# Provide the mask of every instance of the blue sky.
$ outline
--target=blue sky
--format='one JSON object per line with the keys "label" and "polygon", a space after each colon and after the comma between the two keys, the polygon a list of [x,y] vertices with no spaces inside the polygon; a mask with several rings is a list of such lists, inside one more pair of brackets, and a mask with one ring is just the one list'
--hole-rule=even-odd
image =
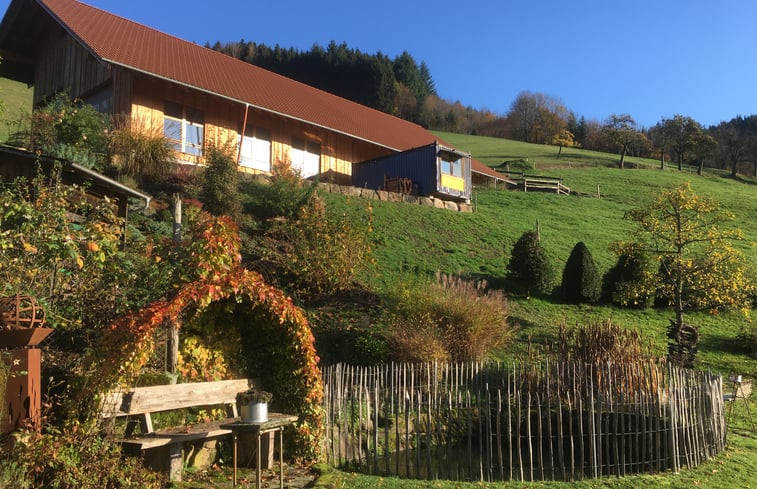
{"label": "blue sky", "polygon": [[[556,96],[581,117],[602,120],[612,113],[629,113],[643,126],[651,126],[662,118],[682,113],[708,126],[738,115],[757,114],[757,2],[750,0],[629,0],[474,0],[440,1],[386,0],[375,2],[348,0],[297,1],[223,0],[86,0],[89,4],[198,44],[243,40],[308,50],[315,43],[325,46],[332,40],[369,53],[381,52],[393,58],[406,49],[418,62],[426,61],[441,97],[477,108],[485,108],[504,115],[519,91],[528,90]],[[0,0],[0,10],[5,11],[10,0]]]}

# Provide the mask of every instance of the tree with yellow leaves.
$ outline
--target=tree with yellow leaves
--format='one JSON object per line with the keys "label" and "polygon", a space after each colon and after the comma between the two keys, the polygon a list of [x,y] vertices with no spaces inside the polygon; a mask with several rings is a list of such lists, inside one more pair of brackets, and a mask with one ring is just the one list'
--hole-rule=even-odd
{"label": "tree with yellow leaves", "polygon": [[656,290],[659,295],[670,298],[676,315],[669,332],[671,339],[680,339],[684,326],[683,312],[689,310],[709,310],[714,312],[726,308],[739,308],[748,316],[754,286],[749,277],[743,255],[733,247],[732,242],[743,238],[739,229],[723,229],[721,225],[735,219],[731,213],[720,208],[713,198],[698,196],[687,183],[661,193],[647,207],[631,209],[625,217],[637,223],[636,242],[628,246],[640,246],[658,260],[661,273],[647,275],[648,279],[637,283],[635,287],[646,288],[645,292]]}

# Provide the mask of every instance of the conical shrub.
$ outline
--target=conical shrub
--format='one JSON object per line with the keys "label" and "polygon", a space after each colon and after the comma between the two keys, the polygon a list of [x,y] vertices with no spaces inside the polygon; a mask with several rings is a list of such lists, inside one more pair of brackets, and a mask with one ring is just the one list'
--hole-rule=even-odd
{"label": "conical shrub", "polygon": [[627,246],[616,251],[618,257],[616,263],[603,277],[603,300],[618,306],[645,308],[649,306],[654,292],[648,285],[651,266],[649,256],[639,247]]}
{"label": "conical shrub", "polygon": [[523,234],[514,245],[508,265],[508,278],[514,282],[523,289],[528,298],[532,292],[548,292],[554,283],[554,272],[544,251],[539,242],[539,235],[534,231],[528,231]]}
{"label": "conical shrub", "polygon": [[583,242],[578,242],[573,249],[567,261],[563,272],[561,289],[564,297],[568,302],[575,303],[594,303],[599,300],[601,293],[601,278],[597,270],[597,267],[589,250]]}

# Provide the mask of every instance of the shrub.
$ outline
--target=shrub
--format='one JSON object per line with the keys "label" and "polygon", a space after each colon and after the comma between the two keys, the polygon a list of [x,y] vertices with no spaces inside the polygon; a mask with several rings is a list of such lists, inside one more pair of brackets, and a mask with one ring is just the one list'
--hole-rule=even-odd
{"label": "shrub", "polygon": [[599,274],[596,265],[590,252],[583,242],[578,242],[573,249],[567,261],[563,271],[561,288],[564,298],[568,301],[574,303],[594,303],[598,301],[601,291],[601,283]]}
{"label": "shrub", "polygon": [[533,231],[526,231],[514,244],[510,260],[507,266],[508,272],[508,277],[524,289],[526,297],[530,297],[531,292],[548,292],[552,286],[554,279],[554,272],[544,251],[540,244],[538,232]]}
{"label": "shrub", "polygon": [[140,183],[148,179],[159,179],[167,176],[174,165],[175,157],[175,151],[162,132],[157,128],[135,122],[128,124],[124,121],[120,121],[108,136],[108,147],[112,165],[121,173],[136,178]]}
{"label": "shrub", "polygon": [[630,364],[655,358],[654,351],[651,342],[645,342],[639,332],[622,328],[608,320],[600,322],[594,322],[587,325],[581,325],[569,330],[563,326],[560,327],[557,349],[560,353],[561,360],[573,359],[583,363],[600,364],[609,362],[623,364]]}
{"label": "shrub", "polygon": [[310,199],[316,188],[311,182],[300,178],[298,174],[293,171],[290,165],[281,161],[276,161],[272,167],[272,174],[266,185],[262,185],[255,189],[254,195],[258,197],[250,206],[255,216],[264,221],[273,218],[281,217],[286,218],[296,218],[302,208]]}
{"label": "shrub", "polygon": [[603,277],[603,296],[605,300],[619,306],[646,308],[650,304],[652,293],[647,291],[640,285],[649,280],[651,262],[648,256],[641,247],[631,245],[629,246],[614,246],[613,250],[618,257],[616,263]]}
{"label": "shrub", "polygon": [[93,107],[77,99],[72,101],[66,92],[61,92],[54,97],[47,106],[36,110],[30,115],[24,116],[20,122],[14,124],[16,131],[9,140],[10,144],[26,147],[49,155],[67,159],[87,167],[100,171],[106,167],[107,143],[106,137],[107,119]]}
{"label": "shrub", "polygon": [[518,172],[528,172],[534,170],[534,165],[526,159],[517,159],[504,162],[499,167],[504,168],[509,171]]}
{"label": "shrub", "polygon": [[745,327],[742,327],[737,337],[739,344],[751,355],[757,358],[757,323],[752,322]]}
{"label": "shrub", "polygon": [[237,166],[230,148],[210,146],[207,148],[206,159],[207,167],[202,175],[201,201],[205,210],[216,216],[227,215],[235,219],[239,217],[241,210],[241,204],[238,189],[238,175]]}
{"label": "shrub", "polygon": [[361,220],[328,212],[324,200],[316,194],[311,194],[309,199],[299,212],[297,217],[277,220],[266,235],[268,241],[265,245],[270,259],[278,265],[288,277],[290,288],[306,298],[322,294],[329,294],[346,289],[351,285],[357,269],[370,260],[370,248],[368,237],[371,229],[372,209],[369,203]]}
{"label": "shrub", "polygon": [[70,429],[52,430],[46,433],[24,432],[16,435],[16,442],[0,467],[0,473],[12,472],[18,478],[12,487],[46,487],[60,489],[139,489],[162,488],[163,484],[160,477],[141,466],[141,462],[138,458],[130,457],[123,458],[118,446],[107,441],[98,433],[88,434],[77,425]]}
{"label": "shrub", "polygon": [[472,282],[456,277],[439,274],[435,283],[419,283],[416,287],[408,288],[395,295],[389,305],[390,338],[395,358],[400,361],[431,361],[435,360],[472,361],[483,360],[489,352],[510,340],[515,330],[508,322],[508,306],[504,294],[498,290],[487,290],[485,281]]}

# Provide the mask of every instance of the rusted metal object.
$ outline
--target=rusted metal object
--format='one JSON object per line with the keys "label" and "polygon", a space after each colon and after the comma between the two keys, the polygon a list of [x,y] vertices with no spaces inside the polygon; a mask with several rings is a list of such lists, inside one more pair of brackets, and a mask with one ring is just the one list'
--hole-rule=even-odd
{"label": "rusted metal object", "polygon": [[45,322],[45,314],[44,309],[38,306],[36,299],[27,295],[18,293],[13,296],[0,299],[0,329],[5,330],[13,330],[27,328],[34,328],[41,327]]}
{"label": "rusted metal object", "polygon": [[0,433],[7,433],[22,427],[39,427],[41,422],[41,350],[37,347],[53,330],[42,327],[45,323],[45,313],[32,296],[20,294],[0,299],[0,348],[10,349],[10,370],[6,385],[5,405],[0,406]]}

